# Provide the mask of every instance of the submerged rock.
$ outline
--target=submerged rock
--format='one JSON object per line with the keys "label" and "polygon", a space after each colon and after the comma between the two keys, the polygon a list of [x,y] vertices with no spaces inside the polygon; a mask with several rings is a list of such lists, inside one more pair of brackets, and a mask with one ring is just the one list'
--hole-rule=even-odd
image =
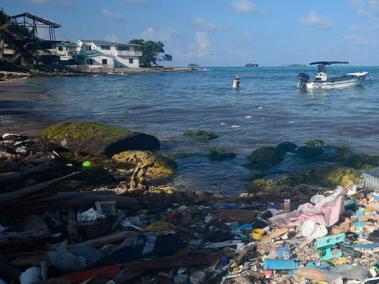
{"label": "submerged rock", "polygon": [[290,141],[286,141],[281,143],[276,146],[276,150],[280,153],[284,154],[288,152],[293,153],[296,151],[297,147],[298,146],[294,143]]}
{"label": "submerged rock", "polygon": [[325,145],[324,141],[316,139],[314,140],[312,140],[305,143],[305,145],[313,147],[323,148]]}
{"label": "submerged rock", "polygon": [[205,140],[206,141],[215,139],[219,137],[219,136],[216,132],[204,130],[199,130],[201,131],[187,131],[183,134],[186,136],[201,140]]}
{"label": "submerged rock", "polygon": [[207,156],[210,161],[224,161],[222,160],[232,159],[236,158],[236,154],[231,152],[229,152],[223,149],[211,149],[208,154],[208,156]]}
{"label": "submerged rock", "polygon": [[51,143],[57,144],[72,151],[94,155],[105,155],[110,157],[117,153],[128,150],[148,150],[152,151],[159,150],[160,146],[160,142],[156,137],[142,133],[134,132],[125,129],[88,121],[70,121],[54,125],[43,130],[41,133],[42,138],[45,139]]}
{"label": "submerged rock", "polygon": [[301,158],[307,160],[311,160],[311,159],[315,160],[317,159],[321,159],[323,154],[324,154],[324,151],[322,147],[311,146],[305,145],[307,146],[303,146],[299,147],[296,151],[296,154]]}
{"label": "submerged rock", "polygon": [[266,169],[279,163],[283,160],[285,153],[281,153],[283,152],[277,150],[277,148],[273,147],[264,147],[257,149],[251,153],[248,157],[250,164],[246,165],[250,168],[261,169]]}
{"label": "submerged rock", "polygon": [[147,168],[146,175],[147,179],[153,180],[165,178],[171,176],[175,172],[176,166],[176,162],[160,154],[158,154],[148,151],[124,151],[113,156],[112,159],[120,163],[124,163],[127,165],[139,166]]}

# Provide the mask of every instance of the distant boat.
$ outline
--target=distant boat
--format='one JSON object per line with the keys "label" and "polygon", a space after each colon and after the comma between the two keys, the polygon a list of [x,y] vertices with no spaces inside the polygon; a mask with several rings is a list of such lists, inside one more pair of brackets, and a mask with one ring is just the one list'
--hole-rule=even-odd
{"label": "distant boat", "polygon": [[246,63],[245,67],[254,68],[259,67],[259,64],[251,63],[247,64]]}
{"label": "distant boat", "polygon": [[315,76],[314,80],[310,81],[310,77],[307,73],[302,73],[298,74],[298,82],[297,87],[300,89],[326,89],[341,88],[350,87],[354,86],[361,85],[369,73],[367,72],[362,72],[348,73],[338,77],[334,77],[328,78],[326,70],[326,66],[336,64],[348,64],[348,62],[328,61],[322,61],[318,62],[313,62],[309,65],[317,65],[318,69],[314,76]]}

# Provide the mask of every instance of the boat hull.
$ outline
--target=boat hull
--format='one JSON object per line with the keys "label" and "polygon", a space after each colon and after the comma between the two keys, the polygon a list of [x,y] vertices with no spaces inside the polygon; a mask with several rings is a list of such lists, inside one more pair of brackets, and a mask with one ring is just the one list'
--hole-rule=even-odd
{"label": "boat hull", "polygon": [[306,84],[306,88],[309,89],[337,89],[351,87],[361,85],[362,83],[365,79],[363,78],[355,78],[347,80],[339,81],[314,82],[314,81],[307,83]]}
{"label": "boat hull", "polygon": [[298,87],[304,89],[339,89],[343,88],[356,86],[361,85],[366,78],[368,74],[368,72],[362,72],[358,73],[351,73],[344,75],[346,76],[336,78],[335,80],[331,79],[326,81],[317,81],[303,82],[299,82]]}

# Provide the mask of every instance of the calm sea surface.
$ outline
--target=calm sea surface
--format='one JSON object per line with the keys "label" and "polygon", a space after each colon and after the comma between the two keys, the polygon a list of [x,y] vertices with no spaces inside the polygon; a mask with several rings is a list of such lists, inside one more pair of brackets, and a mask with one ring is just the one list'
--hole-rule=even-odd
{"label": "calm sea surface", "polygon": [[[315,69],[308,67],[262,67],[260,68],[210,68],[208,72],[116,75],[85,77],[65,77],[32,79],[0,84],[0,126],[6,128],[20,120],[27,125],[32,120],[51,121],[60,121],[70,119],[87,119],[107,123],[153,134],[161,140],[163,151],[172,152],[195,152],[200,154],[194,156],[178,160],[178,171],[173,181],[176,186],[184,189],[188,188],[224,192],[235,192],[242,191],[252,173],[242,166],[246,161],[246,155],[261,145],[274,144],[289,140],[299,143],[312,139],[321,139],[327,142],[349,145],[358,151],[379,154],[379,67],[338,67],[330,69],[330,75],[356,71],[369,71],[372,79],[364,86],[339,90],[299,92],[296,88],[296,75],[301,72],[313,73]],[[206,155],[211,147],[222,147],[238,154],[237,159],[221,162],[209,162]],[[211,130],[220,133],[220,138],[205,143],[188,139],[182,134],[187,130]],[[241,76],[241,89],[237,91],[231,89],[231,81],[236,73]]]}

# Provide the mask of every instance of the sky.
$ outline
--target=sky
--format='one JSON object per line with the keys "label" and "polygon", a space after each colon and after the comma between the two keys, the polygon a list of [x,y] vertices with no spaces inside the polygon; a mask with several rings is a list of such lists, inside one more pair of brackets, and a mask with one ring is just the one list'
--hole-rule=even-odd
{"label": "sky", "polygon": [[[136,38],[142,38],[146,40],[158,40],[164,42],[166,53],[171,54],[174,60],[170,65],[185,66],[190,63],[196,63],[205,66],[242,66],[248,63],[257,63],[264,66],[273,66],[289,64],[303,64],[320,60],[334,60],[349,61],[353,65],[379,65],[379,0],[203,0],[21,0],[0,0],[0,6],[10,15],[28,11],[57,22],[63,26],[56,31],[57,39],[76,41],[80,39],[102,39],[123,42]],[[41,37],[46,36],[47,31],[39,31]]]}

